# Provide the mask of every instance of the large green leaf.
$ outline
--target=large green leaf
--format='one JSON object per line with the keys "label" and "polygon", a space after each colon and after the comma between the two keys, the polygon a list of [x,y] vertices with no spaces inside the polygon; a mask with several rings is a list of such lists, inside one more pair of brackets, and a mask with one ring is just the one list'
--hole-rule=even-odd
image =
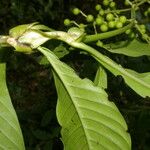
{"label": "large green leaf", "polygon": [[0,150],[23,150],[25,149],[22,135],[18,121],[16,114],[16,113],[11,102],[11,101],[7,88],[6,84],[5,69],[6,71],[5,66],[4,64],[0,64]]}
{"label": "large green leaf", "polygon": [[123,54],[128,56],[137,57],[145,55],[150,56],[150,44],[145,43],[140,41],[136,39],[133,40],[129,42],[130,41],[125,41],[114,43],[109,44],[104,46],[104,48],[113,53]]}
{"label": "large green leaf", "polygon": [[87,79],[80,79],[76,74],[73,69],[68,66],[60,61],[52,52],[44,48],[39,47],[38,49],[46,56],[54,70],[54,77],[58,95],[57,112],[57,116],[59,123],[62,127],[61,135],[65,150],[131,150],[131,143],[129,134],[127,132],[127,126],[122,116],[117,108],[114,103],[109,101],[107,95],[103,89],[99,87],[94,85],[94,83]]}

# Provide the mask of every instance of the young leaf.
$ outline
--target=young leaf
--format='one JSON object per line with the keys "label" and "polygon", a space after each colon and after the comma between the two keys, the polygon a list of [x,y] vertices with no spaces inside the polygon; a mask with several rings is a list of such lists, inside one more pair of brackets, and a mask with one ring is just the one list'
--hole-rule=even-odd
{"label": "young leaf", "polygon": [[17,39],[19,37],[29,29],[30,29],[35,25],[39,23],[37,22],[33,22],[35,23],[27,24],[19,25],[9,30],[9,35],[12,37]]}
{"label": "young leaf", "polygon": [[25,150],[23,139],[19,124],[16,114],[16,113],[11,102],[11,100],[7,89],[6,82],[5,71],[6,69],[4,64],[0,64],[0,149],[3,150]]}
{"label": "young leaf", "polygon": [[109,44],[104,46],[104,48],[113,53],[123,54],[129,56],[133,57],[137,57],[145,55],[150,56],[150,44],[145,43],[138,41],[140,40],[134,39],[133,41],[129,42],[130,41],[125,41],[114,43]]}
{"label": "young leaf", "polygon": [[94,82],[95,85],[100,87],[104,89],[108,88],[107,87],[107,74],[103,68],[104,67],[99,66],[99,68],[98,68]]}
{"label": "young leaf", "polygon": [[19,43],[23,43],[28,44],[34,49],[41,45],[50,39],[51,38],[48,38],[42,35],[43,34],[39,31],[33,30],[28,30],[30,31],[26,31],[18,40]]}
{"label": "young leaf", "polygon": [[57,116],[59,123],[62,127],[61,133],[64,146],[64,150],[77,150],[81,149],[98,150],[102,149],[105,150],[131,150],[131,142],[129,134],[127,132],[127,126],[122,116],[117,108],[114,103],[109,101],[107,95],[103,89],[94,85],[94,83],[87,79],[80,79],[76,74],[73,69],[68,66],[60,61],[53,53],[45,48],[39,47],[38,50],[42,52],[46,56],[54,70],[54,77],[58,95],[57,112]]}

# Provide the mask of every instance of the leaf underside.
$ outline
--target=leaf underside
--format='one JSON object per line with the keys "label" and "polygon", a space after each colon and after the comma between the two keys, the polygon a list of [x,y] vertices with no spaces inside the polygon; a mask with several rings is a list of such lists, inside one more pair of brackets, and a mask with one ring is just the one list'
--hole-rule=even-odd
{"label": "leaf underside", "polygon": [[16,113],[11,102],[11,101],[8,90],[7,89],[6,83],[5,70],[5,64],[0,64],[0,150],[25,150],[22,134],[20,128],[16,114]]}
{"label": "leaf underside", "polygon": [[107,95],[104,90],[99,87],[94,86],[93,82],[87,79],[80,79],[76,74],[70,67],[63,63],[50,51],[45,48],[39,47],[38,50],[42,52],[47,58],[53,68],[54,72],[54,77],[57,91],[58,95],[57,112],[57,116],[59,123],[62,127],[61,133],[64,146],[65,150],[131,150],[131,141],[130,136],[127,132],[127,126],[122,116],[117,108],[114,103],[109,101]]}

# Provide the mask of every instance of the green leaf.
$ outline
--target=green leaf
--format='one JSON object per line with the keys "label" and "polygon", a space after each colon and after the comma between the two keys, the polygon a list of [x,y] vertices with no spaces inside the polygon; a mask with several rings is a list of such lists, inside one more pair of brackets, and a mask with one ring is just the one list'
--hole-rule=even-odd
{"label": "green leaf", "polygon": [[104,46],[104,48],[113,53],[123,54],[129,56],[133,57],[137,57],[145,55],[150,56],[150,44],[144,43],[136,39],[132,40],[131,42],[127,41],[125,41],[114,43],[109,44]]}
{"label": "green leaf", "polygon": [[32,30],[28,30],[30,31],[26,31],[18,40],[18,42],[23,44],[25,44],[23,43],[28,44],[34,49],[41,45],[50,39],[50,38],[43,36],[41,32],[40,31]]}
{"label": "green leaf", "polygon": [[34,29],[38,30],[51,31],[55,31],[53,29],[48,27],[44,25],[38,24],[39,25],[35,25],[31,28]]}
{"label": "green leaf", "polygon": [[60,45],[56,47],[53,51],[58,58],[61,58],[68,54],[69,54],[69,52],[64,46]]}
{"label": "green leaf", "polygon": [[99,66],[99,68],[98,68],[94,82],[95,85],[100,87],[104,89],[108,88],[107,87],[107,74],[103,68],[104,67]]}
{"label": "green leaf", "polygon": [[[112,73],[117,76],[117,75],[121,75],[124,79],[127,84],[136,92],[143,97],[149,96],[150,98],[150,80],[149,75],[150,77],[150,72],[144,73],[140,73],[133,71],[132,72],[127,69],[124,68],[120,65],[119,65],[108,57],[102,54],[95,49],[83,43],[80,43],[74,42],[72,45],[77,48],[79,48],[88,52],[102,65]],[[144,75],[144,79],[142,78]]]}
{"label": "green leaf", "polygon": [[122,116],[117,108],[114,103],[109,101],[107,95],[103,89],[94,85],[94,83],[87,79],[80,79],[76,74],[73,69],[68,66],[60,61],[53,53],[45,48],[38,47],[38,50],[42,52],[46,56],[54,70],[54,77],[58,95],[57,112],[57,116],[59,123],[62,127],[61,133],[64,146],[64,150],[77,150],[81,149],[88,150],[130,150],[131,148],[131,141],[129,134],[125,131],[127,131],[127,126]]}
{"label": "green leaf", "polygon": [[25,150],[23,139],[19,124],[16,114],[16,113],[11,102],[11,100],[7,89],[6,82],[5,72],[6,68],[5,69],[5,64],[0,64],[0,149],[3,150]]}
{"label": "green leaf", "polygon": [[29,29],[30,29],[35,25],[39,23],[37,22],[33,22],[35,23],[27,24],[19,25],[9,30],[9,35],[14,38],[16,38],[16,39],[24,33]]}
{"label": "green leaf", "polygon": [[121,75],[124,79],[126,83],[129,86],[136,92],[143,97],[149,96],[150,98],[150,72],[144,73],[139,73],[135,71],[128,69],[123,68],[122,66],[117,64],[113,61],[107,57],[104,57],[112,63],[108,65],[107,62],[104,62],[99,59],[96,58],[99,62],[111,72],[115,75],[118,76],[116,75]]}

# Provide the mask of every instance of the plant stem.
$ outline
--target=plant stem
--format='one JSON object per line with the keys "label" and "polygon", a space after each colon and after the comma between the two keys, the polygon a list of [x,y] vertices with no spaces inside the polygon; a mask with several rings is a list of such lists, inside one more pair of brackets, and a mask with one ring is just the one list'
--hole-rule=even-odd
{"label": "plant stem", "polygon": [[148,0],[142,0],[137,4],[136,5],[137,7],[143,4],[144,3],[148,2]]}
{"label": "plant stem", "polygon": [[7,39],[10,37],[8,36],[1,35],[0,38],[0,46],[3,47],[9,47],[11,46],[7,43]]}
{"label": "plant stem", "polygon": [[95,34],[93,35],[89,35],[85,36],[85,38],[83,42],[87,43],[95,41],[109,38],[120,34],[125,32],[127,30],[133,27],[134,23],[133,19],[132,22],[126,26],[120,29],[119,29],[112,31],[104,33]]}
{"label": "plant stem", "polygon": [[131,8],[127,8],[125,9],[112,10],[108,10],[104,12],[106,13],[119,13],[129,11],[131,11]]}

